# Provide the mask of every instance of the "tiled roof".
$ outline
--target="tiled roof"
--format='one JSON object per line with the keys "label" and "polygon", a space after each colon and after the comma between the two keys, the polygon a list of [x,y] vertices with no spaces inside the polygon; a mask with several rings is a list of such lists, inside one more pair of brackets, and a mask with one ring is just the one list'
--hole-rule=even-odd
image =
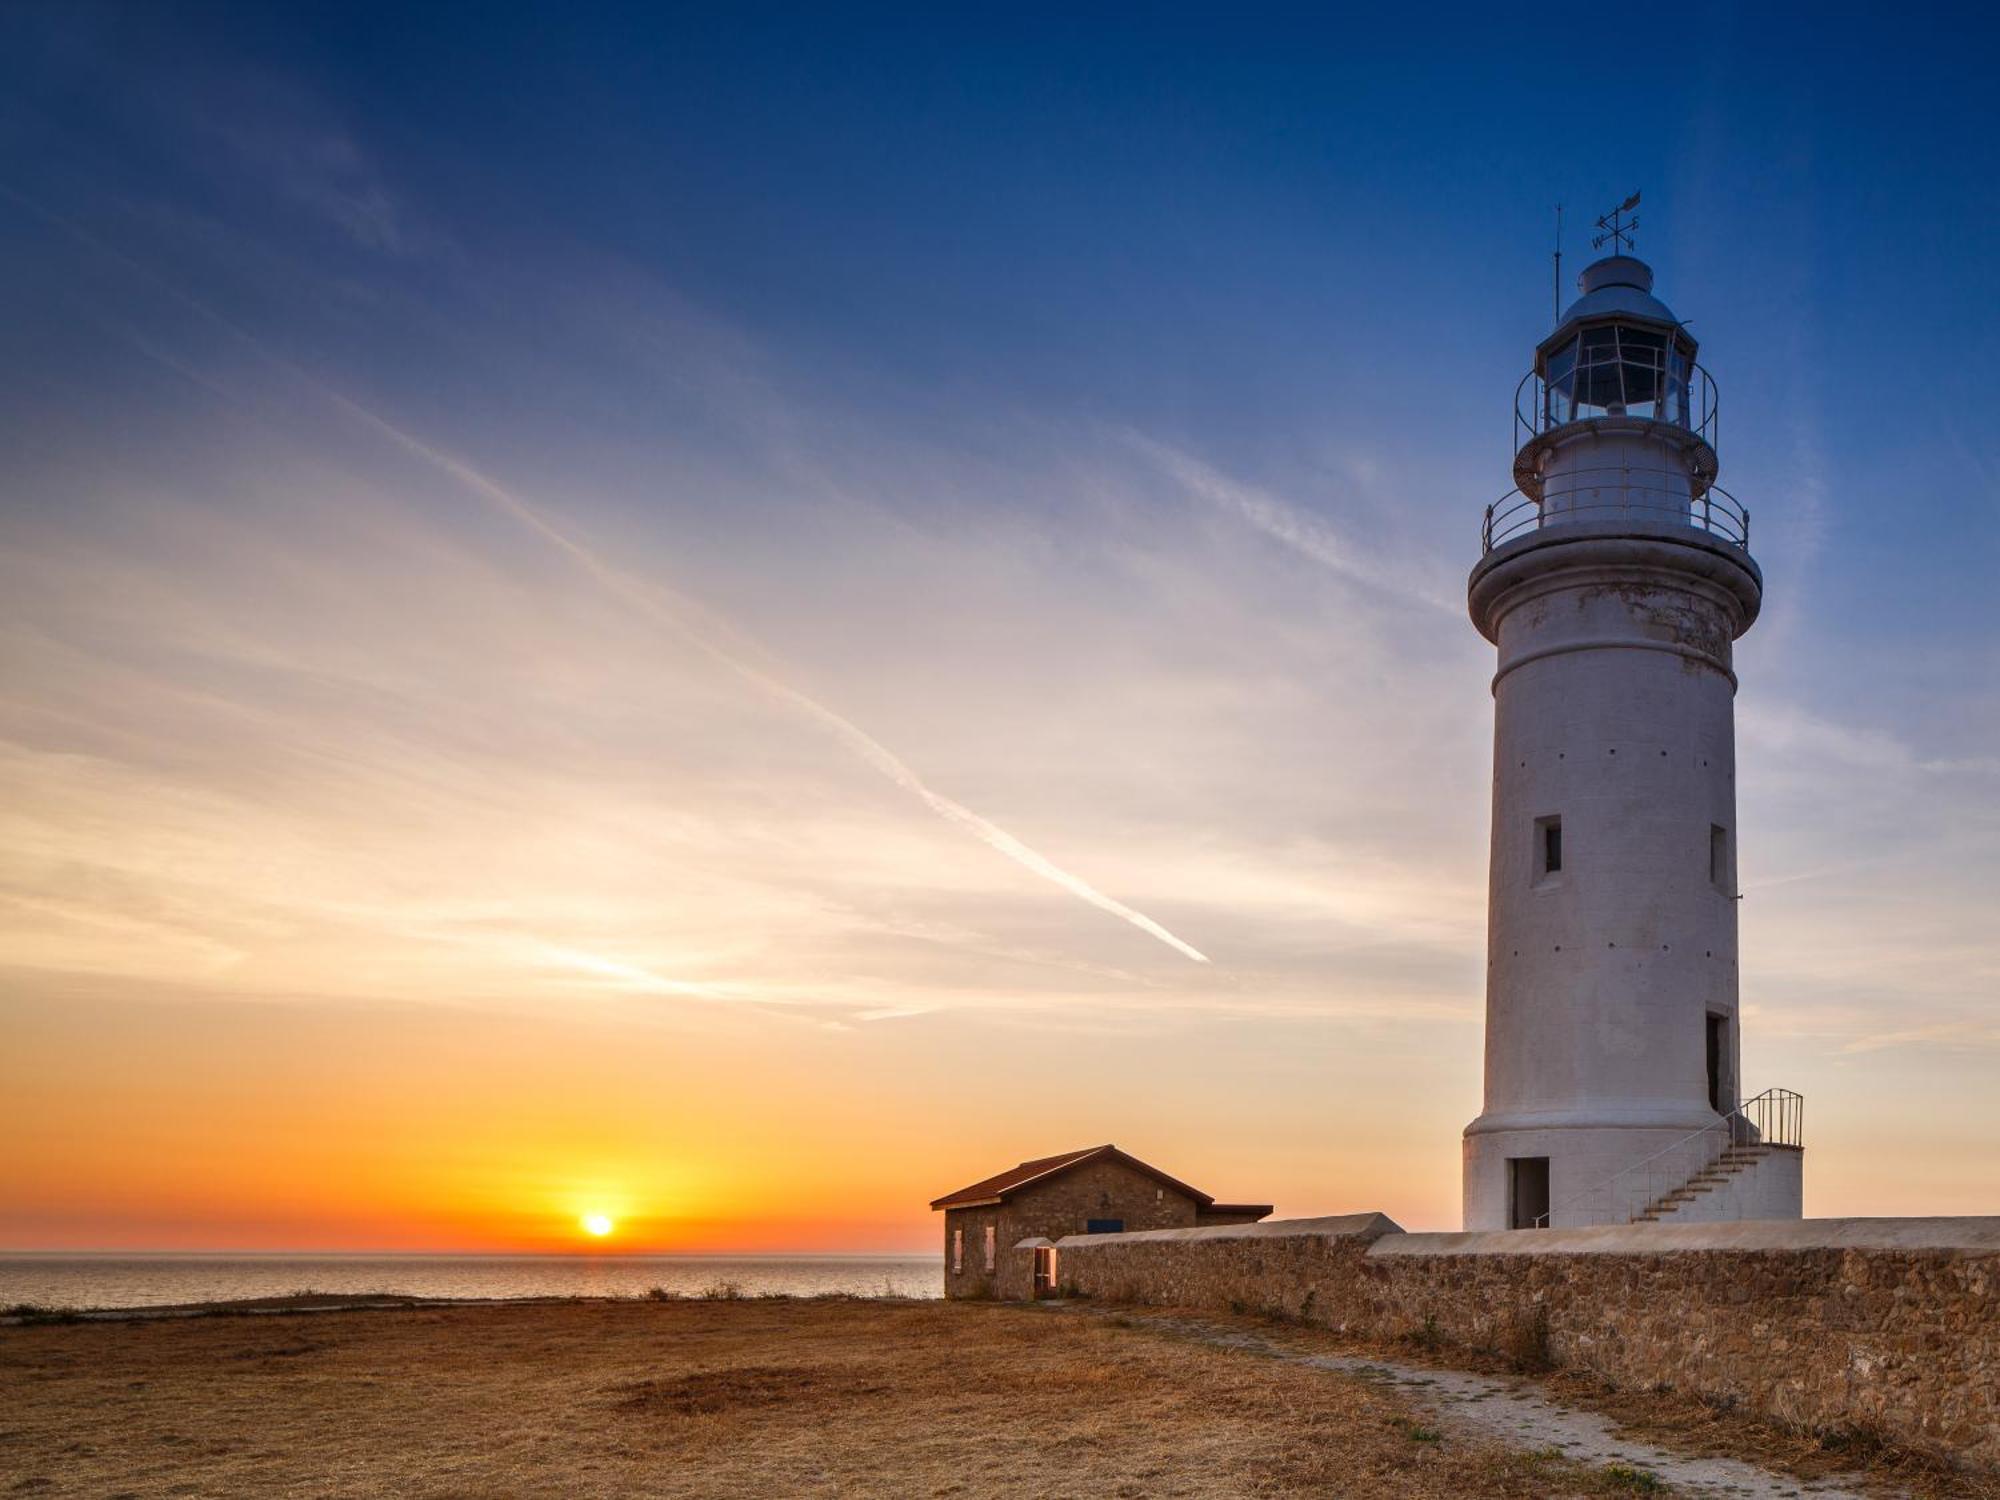
{"label": "tiled roof", "polygon": [[1029,1184],[1102,1156],[1112,1156],[1161,1183],[1187,1195],[1205,1208],[1212,1204],[1212,1196],[1198,1191],[1111,1145],[1107,1144],[1029,1161],[935,1200],[930,1205],[933,1210],[998,1203]]}

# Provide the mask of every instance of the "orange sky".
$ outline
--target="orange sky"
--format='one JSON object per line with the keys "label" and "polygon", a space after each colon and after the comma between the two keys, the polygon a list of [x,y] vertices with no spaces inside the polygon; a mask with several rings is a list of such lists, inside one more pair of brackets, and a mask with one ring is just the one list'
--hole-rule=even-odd
{"label": "orange sky", "polygon": [[[615,1007],[561,1021],[426,1007],[365,1005],[332,1013],[288,1005],[121,1000],[80,987],[49,1003],[18,1008],[6,1075],[10,1107],[27,1127],[7,1168],[10,1247],[259,1248],[546,1250],[585,1248],[578,1217],[603,1210],[619,1224],[606,1247],[624,1250],[929,1250],[935,1234],[924,1200],[1024,1154],[1094,1139],[1114,1114],[1133,1126],[1119,1135],[1221,1196],[1253,1195],[1317,1169],[1269,1110],[1246,1120],[1230,1098],[1246,1085],[1244,1059],[1158,1059],[1106,1037],[1072,1038],[1074,1056],[1049,1068],[1046,1092],[1016,1090],[1028,1108],[1009,1114],[980,1081],[978,1035],[968,1036],[956,1067],[937,1068],[936,1040],[801,1028],[773,1039],[758,1021],[697,1029],[638,1018]],[[1380,1174],[1351,1188],[1382,1200],[1392,1175],[1421,1169],[1424,1154],[1380,1138]],[[1146,1088],[1141,1077],[1188,1094],[1185,1107]],[[1066,1106],[1055,1096],[1071,1089],[1095,1095],[1090,1107]]]}

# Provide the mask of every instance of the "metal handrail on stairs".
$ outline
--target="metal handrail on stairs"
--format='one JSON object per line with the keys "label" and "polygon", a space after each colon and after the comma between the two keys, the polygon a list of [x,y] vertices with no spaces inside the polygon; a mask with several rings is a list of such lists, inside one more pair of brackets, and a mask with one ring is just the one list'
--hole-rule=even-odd
{"label": "metal handrail on stairs", "polygon": [[1657,1209],[1666,1198],[1684,1189],[1721,1165],[1730,1152],[1755,1147],[1802,1147],[1803,1095],[1775,1087],[1737,1105],[1735,1109],[1589,1189],[1561,1201],[1534,1221],[1537,1228],[1547,1228],[1559,1218],[1582,1218],[1587,1224],[1633,1222]]}

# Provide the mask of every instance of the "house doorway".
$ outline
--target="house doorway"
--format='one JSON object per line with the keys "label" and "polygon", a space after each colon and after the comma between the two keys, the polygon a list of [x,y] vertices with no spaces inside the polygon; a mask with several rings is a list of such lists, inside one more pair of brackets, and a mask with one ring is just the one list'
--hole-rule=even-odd
{"label": "house doorway", "polygon": [[1056,1270],[1057,1252],[1055,1246],[1041,1246],[1034,1249],[1033,1298],[1039,1300],[1053,1296],[1056,1289]]}

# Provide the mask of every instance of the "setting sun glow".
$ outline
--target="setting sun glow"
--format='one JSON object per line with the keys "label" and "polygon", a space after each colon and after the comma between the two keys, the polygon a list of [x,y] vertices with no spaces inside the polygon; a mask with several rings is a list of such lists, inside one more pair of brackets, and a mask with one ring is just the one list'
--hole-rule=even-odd
{"label": "setting sun glow", "polygon": [[585,1214],[581,1221],[583,1228],[594,1237],[604,1237],[609,1235],[615,1227],[614,1222],[608,1215],[598,1212]]}

